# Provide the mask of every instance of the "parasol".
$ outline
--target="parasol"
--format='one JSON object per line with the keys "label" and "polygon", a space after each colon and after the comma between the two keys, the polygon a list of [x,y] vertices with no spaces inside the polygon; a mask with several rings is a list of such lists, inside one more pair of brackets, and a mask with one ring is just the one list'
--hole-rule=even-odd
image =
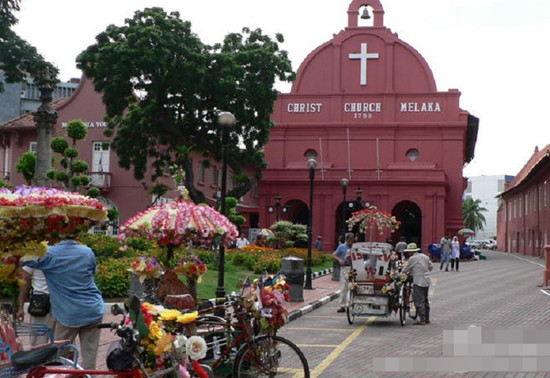
{"label": "parasol", "polygon": [[66,192],[58,189],[37,187],[17,187],[13,189],[0,188],[0,252],[16,255],[35,254],[44,240],[53,241],[88,231],[93,226],[107,220],[107,213],[101,202],[78,193]]}
{"label": "parasol", "polygon": [[476,232],[471,229],[467,228],[463,228],[458,231],[458,234],[465,236],[465,235],[470,236],[474,236]]}
{"label": "parasol", "polygon": [[235,225],[227,218],[208,205],[195,205],[192,201],[180,200],[152,207],[138,214],[127,221],[120,229],[119,240],[123,241],[128,237],[139,236],[156,241],[159,245],[175,247],[190,241],[208,245],[212,244],[216,237],[223,238],[223,242],[227,244],[237,238],[238,231]]}
{"label": "parasol", "polygon": [[358,224],[361,231],[366,233],[367,230],[372,231],[376,229],[380,234],[383,234],[385,230],[393,231],[399,228],[401,222],[396,220],[396,218],[389,213],[378,209],[375,205],[370,207],[353,213],[351,218],[347,220],[349,230],[352,230],[353,227]]}
{"label": "parasol", "polygon": [[257,234],[259,236],[270,237],[274,237],[274,233],[270,229],[264,228],[261,228]]}

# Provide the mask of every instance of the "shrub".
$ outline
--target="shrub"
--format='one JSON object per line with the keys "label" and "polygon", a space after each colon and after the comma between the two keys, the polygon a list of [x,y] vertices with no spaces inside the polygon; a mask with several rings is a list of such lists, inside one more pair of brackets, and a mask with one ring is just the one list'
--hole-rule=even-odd
{"label": "shrub", "polygon": [[99,262],[98,262],[96,271],[95,282],[105,298],[127,297],[130,286],[131,274],[128,270],[133,259],[131,258],[120,258],[118,259],[105,259]]}
{"label": "shrub", "polygon": [[99,234],[91,234],[87,233],[79,236],[79,241],[89,246],[94,252],[98,260],[101,260],[109,258],[113,258],[132,257],[136,255],[136,251],[132,248],[122,248],[117,238]]}

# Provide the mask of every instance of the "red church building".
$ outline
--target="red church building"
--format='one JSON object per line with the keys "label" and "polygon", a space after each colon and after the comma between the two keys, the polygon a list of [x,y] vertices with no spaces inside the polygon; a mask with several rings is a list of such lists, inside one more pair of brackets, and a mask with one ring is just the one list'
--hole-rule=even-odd
{"label": "red church building", "polygon": [[[342,223],[352,212],[371,204],[396,216],[403,224],[395,234],[375,235],[374,240],[397,239],[400,235],[423,246],[438,241],[445,232],[455,232],[462,227],[462,197],[466,184],[462,170],[464,165],[473,159],[479,120],[459,107],[460,92],[455,89],[439,93],[431,70],[421,54],[384,26],[384,11],[379,0],[353,0],[348,10],[348,26],[330,40],[313,50],[300,66],[290,93],[279,95],[273,116],[275,124],[264,153],[269,166],[264,172],[260,187],[259,219],[261,227],[269,227],[277,217],[306,224],[310,210],[310,173],[306,162],[313,157],[317,162],[313,183],[313,236],[322,235],[326,250],[332,250],[343,230]],[[360,16],[364,14],[365,8],[372,13],[372,26],[359,26]],[[283,215],[271,211],[276,204],[288,211]],[[347,189],[343,188],[341,179],[348,179]],[[344,189],[347,196],[344,203]]]}
{"label": "red church building", "polygon": [[[306,225],[313,204],[313,235],[323,235],[324,250],[332,250],[344,228],[343,223],[353,212],[371,204],[396,216],[403,224],[395,234],[375,235],[375,240],[396,239],[400,236],[425,246],[438,241],[446,231],[454,232],[462,227],[462,194],[467,184],[461,173],[463,166],[473,159],[479,120],[460,108],[458,89],[438,93],[432,72],[423,57],[383,24],[384,12],[379,0],[353,0],[348,10],[348,26],[329,41],[313,50],[301,65],[290,93],[279,95],[273,115],[274,127],[264,153],[268,164],[261,182],[242,198],[238,210],[248,218],[243,230],[268,227],[279,218]],[[121,223],[153,203],[165,201],[170,198],[154,198],[149,191],[153,183],[147,180],[135,180],[131,172],[118,167],[117,157],[109,150],[107,137],[103,136],[105,108],[89,79],[83,78],[77,91],[69,98],[55,101],[52,105],[60,114],[52,134],[64,135],[64,124],[73,119],[80,118],[90,127],[87,139],[77,143],[82,159],[88,161],[94,184],[102,190],[102,199],[109,207],[119,209]],[[15,172],[14,166],[21,155],[36,145],[36,127],[30,113],[8,122],[0,128],[0,163],[2,178],[13,184],[24,184],[23,176]],[[214,204],[220,189],[220,163],[203,164],[204,157],[193,160],[196,184],[205,194],[209,203]],[[359,26],[359,17],[367,8],[372,16],[372,26]],[[306,165],[309,159],[315,159],[317,166],[312,173]],[[345,202],[342,179],[348,180]],[[228,173],[228,189],[232,187],[232,172]],[[310,205],[310,185],[313,184],[313,199]]]}

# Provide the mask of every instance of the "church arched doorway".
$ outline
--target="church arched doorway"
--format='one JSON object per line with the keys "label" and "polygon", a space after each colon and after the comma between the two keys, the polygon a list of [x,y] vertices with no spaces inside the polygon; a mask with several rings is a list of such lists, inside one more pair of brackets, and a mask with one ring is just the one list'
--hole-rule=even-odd
{"label": "church arched doorway", "polygon": [[398,241],[401,236],[405,237],[406,242],[409,243],[413,242],[420,246],[422,245],[422,215],[420,207],[412,201],[402,201],[395,205],[392,211],[392,215],[396,217],[397,220],[401,222],[400,228],[394,232],[392,239]]}
{"label": "church arched doorway", "polygon": [[[358,211],[363,209],[363,208],[359,201],[354,200],[352,201],[346,201],[344,210],[342,209],[344,204],[342,203],[337,207],[335,217],[335,241],[340,242],[344,242],[339,238],[342,238],[344,233],[348,232],[347,224],[343,223],[348,220],[354,212]],[[358,226],[354,226],[356,227],[351,231],[360,237],[359,234],[360,234]],[[343,216],[343,211],[345,212]],[[345,221],[343,219],[344,216]]]}
{"label": "church arched doorway", "polygon": [[309,213],[309,207],[303,202],[299,200],[291,200],[286,203],[286,205],[289,209],[289,216],[288,220],[295,224],[300,224],[307,225],[308,221]]}

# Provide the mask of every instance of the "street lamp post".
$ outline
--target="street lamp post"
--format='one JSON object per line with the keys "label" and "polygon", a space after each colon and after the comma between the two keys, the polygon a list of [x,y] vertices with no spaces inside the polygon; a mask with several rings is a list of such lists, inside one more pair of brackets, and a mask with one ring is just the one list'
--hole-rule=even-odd
{"label": "street lamp post", "polygon": [[313,289],[312,284],[312,230],[313,198],[314,186],[315,170],[317,166],[317,161],[311,157],[307,162],[307,166],[309,170],[310,188],[309,208],[308,225],[307,231],[308,233],[308,249],[307,260],[306,279],[304,288],[309,290]]}
{"label": "street lamp post", "polygon": [[[220,211],[222,215],[226,216],[226,192],[227,170],[227,154],[230,128],[234,126],[236,121],[235,116],[229,112],[221,112],[218,117],[218,122],[222,129],[222,177],[220,199],[221,202],[220,207]],[[224,243],[221,241],[219,249],[218,274],[218,286],[216,290],[216,295],[217,301],[225,301],[224,275],[225,253]]]}
{"label": "street lamp post", "polygon": [[52,137],[53,129],[58,117],[56,110],[50,105],[52,99],[53,89],[49,83],[39,87],[41,104],[35,112],[33,117],[36,124],[37,134],[37,148],[35,172],[35,177],[33,181],[33,185],[38,186],[49,186],[49,180],[46,174],[51,169],[52,163],[52,154],[50,144]]}
{"label": "street lamp post", "polygon": [[289,206],[281,205],[281,201],[282,197],[279,195],[277,195],[273,198],[275,198],[275,205],[268,205],[267,208],[268,213],[271,214],[275,211],[276,216],[276,220],[277,222],[281,220],[281,216],[282,214],[286,214],[288,212]]}
{"label": "street lamp post", "polygon": [[343,191],[343,195],[342,216],[342,238],[343,242],[345,242],[344,237],[346,232],[346,228],[345,224],[346,218],[345,214],[346,214],[346,205],[347,200],[346,196],[347,192],[347,188],[349,180],[345,178],[341,178],[341,183]]}

